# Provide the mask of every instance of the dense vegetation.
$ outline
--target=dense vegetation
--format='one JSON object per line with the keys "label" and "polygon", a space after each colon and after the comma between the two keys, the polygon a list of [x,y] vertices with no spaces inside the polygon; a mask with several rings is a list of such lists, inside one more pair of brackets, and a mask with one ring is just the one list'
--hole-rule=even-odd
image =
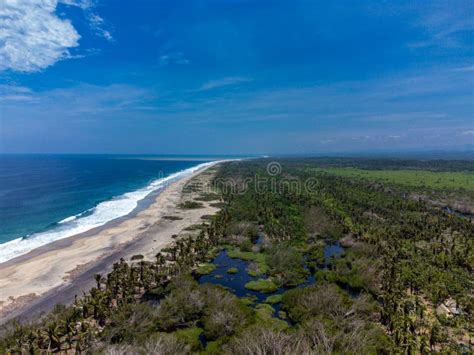
{"label": "dense vegetation", "polygon": [[[448,212],[435,203],[437,193],[430,192],[430,201],[412,197],[414,186],[393,181],[386,185],[376,176],[364,177],[331,173],[320,169],[352,166],[358,169],[425,169],[431,172],[473,171],[471,162],[433,162],[366,160],[330,159],[288,159],[281,161],[282,173],[272,177],[266,172],[267,160],[230,162],[223,165],[215,178],[212,199],[220,198],[222,210],[187,237],[176,240],[175,244],[157,254],[155,261],[145,261],[139,256],[130,264],[122,260],[116,263],[112,272],[104,277],[96,275],[97,286],[70,306],[60,306],[41,320],[32,324],[10,324],[0,344],[0,353],[11,353],[49,351],[54,352],[183,354],[196,352],[238,354],[342,353],[346,354],[391,353],[472,352],[474,299],[472,294],[474,259],[474,228],[470,219]],[[250,297],[213,283],[202,282],[201,277],[216,270],[215,257],[224,249],[227,256],[245,262],[250,280],[244,288],[264,297]],[[341,256],[328,258],[325,254],[327,246],[339,242],[345,249]],[[243,271],[234,267],[226,269],[229,276]],[[210,193],[202,193],[202,200],[211,200]]]}
{"label": "dense vegetation", "polygon": [[470,160],[451,160],[444,159],[434,160],[408,159],[394,158],[390,159],[386,158],[382,159],[376,158],[354,158],[332,157],[315,157],[317,158],[293,159],[279,159],[280,162],[284,163],[286,167],[290,168],[297,167],[313,167],[328,168],[332,167],[345,168],[354,168],[368,170],[419,170],[437,172],[474,172],[473,156]]}
{"label": "dense vegetation", "polygon": [[333,174],[349,177],[355,177],[409,186],[412,187],[419,187],[443,190],[446,189],[456,189],[474,192],[474,174],[466,172],[438,172],[419,170],[366,170],[354,168],[326,168],[320,170]]}

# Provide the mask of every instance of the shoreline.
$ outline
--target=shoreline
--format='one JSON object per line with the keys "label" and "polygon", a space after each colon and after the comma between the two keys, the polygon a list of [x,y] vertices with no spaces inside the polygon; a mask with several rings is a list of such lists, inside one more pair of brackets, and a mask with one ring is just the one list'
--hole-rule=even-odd
{"label": "shoreline", "polygon": [[[122,257],[128,259],[135,254],[142,254],[147,259],[153,258],[156,253],[173,241],[172,235],[179,234],[189,225],[202,222],[201,215],[216,213],[217,209],[204,202],[203,208],[188,210],[178,208],[179,203],[193,196],[184,196],[183,187],[192,179],[204,176],[204,172],[222,162],[218,161],[195,171],[189,175],[171,182],[159,190],[145,197],[131,213],[88,231],[49,243],[17,257],[0,264],[0,324],[18,316],[30,318],[50,309],[55,303],[68,303],[73,300],[75,294],[80,295],[94,284],[93,273],[105,274],[110,270],[113,264]],[[167,215],[180,215],[181,220],[173,221],[162,218]]]}
{"label": "shoreline", "polygon": [[[77,214],[74,213],[63,220],[67,222],[78,220],[74,224],[62,226],[62,221],[51,224],[49,228],[41,231],[32,233],[27,237],[19,237],[0,243],[0,265],[18,257],[22,255],[26,255],[34,250],[63,239],[80,235],[93,231],[97,231],[111,222],[130,217],[131,214],[138,212],[152,202],[153,196],[155,196],[172,183],[180,180],[191,175],[195,172],[212,165],[218,162],[205,162],[172,173],[164,177],[160,176],[152,179],[145,185],[130,191],[126,191],[97,203],[92,207]],[[90,211],[93,211],[85,217],[75,218]],[[104,214],[112,214],[105,217]]]}

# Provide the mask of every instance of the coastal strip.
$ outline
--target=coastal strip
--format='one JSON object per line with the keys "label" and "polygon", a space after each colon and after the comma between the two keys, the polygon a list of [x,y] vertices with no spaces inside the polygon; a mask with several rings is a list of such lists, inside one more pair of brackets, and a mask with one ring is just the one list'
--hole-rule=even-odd
{"label": "coastal strip", "polygon": [[190,175],[173,182],[163,189],[147,207],[103,226],[81,234],[59,240],[36,249],[26,254],[0,264],[0,324],[16,316],[31,318],[51,309],[56,303],[68,303],[94,285],[94,274],[104,274],[111,270],[113,263],[122,258],[128,260],[134,255],[141,254],[146,259],[152,259],[157,252],[171,243],[174,236],[181,234],[185,228],[202,222],[201,216],[213,214],[218,210],[212,203],[203,201],[200,208],[190,209],[179,208],[182,204],[195,198],[200,193],[191,191],[186,193],[183,190],[186,185],[195,180],[202,186],[212,179],[214,168],[220,162],[215,162],[201,168]]}
{"label": "coastal strip", "polygon": [[213,164],[212,162],[206,162],[171,174],[165,177],[160,177],[152,181],[146,186],[99,203],[94,207],[73,216],[70,216],[57,223],[55,227],[51,228],[46,231],[33,234],[25,238],[19,238],[0,244],[0,263],[2,263],[28,253],[33,250],[56,241],[62,239],[84,233],[98,227],[104,226],[108,222],[127,216],[131,213],[137,211],[137,207],[147,200],[149,196],[161,190],[169,184],[182,178],[190,175],[194,172]]}

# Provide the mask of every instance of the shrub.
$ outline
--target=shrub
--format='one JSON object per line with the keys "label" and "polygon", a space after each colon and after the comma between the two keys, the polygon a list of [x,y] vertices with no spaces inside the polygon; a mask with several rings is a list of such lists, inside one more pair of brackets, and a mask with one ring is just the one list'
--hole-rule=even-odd
{"label": "shrub", "polygon": [[200,196],[195,198],[195,200],[200,201],[215,201],[220,199],[220,197],[218,194],[214,193],[202,193]]}
{"label": "shrub", "polygon": [[240,244],[240,247],[243,252],[252,252],[253,250],[253,245],[251,241],[249,240],[245,240],[244,242]]}
{"label": "shrub", "polygon": [[283,330],[288,328],[288,323],[280,319],[274,317],[275,309],[271,306],[267,304],[258,304],[255,309],[258,323],[263,326],[279,330]]}
{"label": "shrub", "polygon": [[204,325],[204,333],[206,338],[213,339],[225,336],[230,336],[250,323],[252,319],[252,310],[237,298],[236,296],[225,290],[216,286],[208,285],[204,286],[207,304],[202,321]]}
{"label": "shrub", "polygon": [[223,208],[227,206],[227,204],[223,202],[219,202],[215,203],[211,203],[210,206],[212,207],[219,208],[219,209]]}
{"label": "shrub", "polygon": [[203,204],[199,202],[193,201],[187,201],[178,205],[179,208],[184,209],[195,209],[202,208],[203,206]]}
{"label": "shrub", "polygon": [[140,304],[134,305],[128,304],[112,312],[110,322],[111,326],[105,328],[103,336],[106,340],[112,343],[128,343],[145,339],[156,331],[157,312],[154,308],[146,304]]}
{"label": "shrub", "polygon": [[345,253],[343,257],[331,260],[331,270],[319,271],[321,276],[332,282],[337,282],[341,284],[346,284],[355,289],[364,289],[371,292],[377,293],[379,290],[381,282],[381,275],[380,270],[381,268],[380,261],[371,259],[365,253],[365,251],[358,246],[358,249],[354,248]]}
{"label": "shrub", "polygon": [[181,329],[173,333],[176,337],[176,338],[189,346],[191,351],[198,351],[201,347],[201,342],[199,338],[203,331],[203,329],[196,327],[191,327],[189,328]]}
{"label": "shrub", "polygon": [[158,324],[161,329],[167,330],[185,326],[190,324],[194,321],[199,319],[206,303],[205,297],[201,291],[198,284],[191,278],[182,276],[179,277],[170,284],[168,288],[171,292],[169,294],[160,304],[157,310]]}
{"label": "shrub", "polygon": [[145,354],[175,355],[174,354],[178,355],[187,354],[190,352],[190,347],[176,337],[171,334],[160,334],[153,339],[148,341],[142,346],[144,355]]}
{"label": "shrub", "polygon": [[334,354],[365,354],[386,353],[390,352],[391,345],[381,328],[358,319],[347,321],[341,324],[324,322],[316,319],[312,319],[304,324],[300,329],[300,336],[315,353]]}
{"label": "shrub", "polygon": [[289,334],[284,331],[265,327],[259,324],[260,325],[251,326],[238,336],[231,339],[228,344],[224,345],[224,354],[239,354],[243,355],[266,354],[273,354],[277,355],[288,354],[304,354],[309,353],[308,348],[304,342]]}
{"label": "shrub", "polygon": [[259,266],[259,264],[255,262],[250,262],[247,268],[247,273],[251,276],[255,277],[259,275],[263,274],[260,269]]}
{"label": "shrub", "polygon": [[108,355],[136,355],[149,354],[172,355],[177,355],[188,354],[190,351],[190,347],[172,335],[166,334],[160,334],[157,336],[153,336],[154,339],[146,341],[142,346],[136,345],[124,344],[110,345],[104,349],[101,353]]}
{"label": "shrub", "polygon": [[304,269],[304,260],[302,255],[297,251],[294,248],[282,246],[270,248],[266,258],[266,262],[269,268],[269,274],[276,277],[281,284],[285,286],[295,286],[305,281],[308,271]]}
{"label": "shrub", "polygon": [[309,249],[307,254],[308,260],[308,264],[313,267],[316,267],[320,265],[324,264],[325,259],[324,254],[324,245],[320,244],[316,245],[312,245]]}
{"label": "shrub", "polygon": [[204,275],[209,274],[216,269],[216,265],[211,263],[205,263],[207,264],[200,265],[195,271],[196,274],[200,275]]}
{"label": "shrub", "polygon": [[192,224],[194,225],[190,225],[183,229],[185,231],[195,231],[205,229],[206,225],[204,224]]}
{"label": "shrub", "polygon": [[257,263],[258,265],[258,273],[256,274],[265,274],[268,268],[266,264],[266,255],[262,253],[248,252],[242,251],[237,248],[227,248],[227,255],[231,258],[236,258],[248,261],[253,261]]}
{"label": "shrub", "polygon": [[282,307],[288,314],[293,321],[300,322],[315,316],[331,319],[342,318],[348,312],[350,305],[350,301],[337,286],[328,284],[320,285],[316,284],[305,288],[297,288],[284,292],[282,299]]}
{"label": "shrub", "polygon": [[103,350],[103,354],[106,355],[139,355],[140,353],[139,349],[137,349],[137,347],[127,344],[114,344],[116,345],[111,345],[107,347]]}
{"label": "shrub", "polygon": [[278,295],[272,295],[267,297],[264,302],[270,304],[275,304],[280,303],[282,299],[282,295],[280,294],[276,294]]}
{"label": "shrub", "polygon": [[226,234],[234,235],[238,235],[243,236],[249,239],[249,240],[254,237],[258,234],[258,228],[254,223],[248,222],[235,222],[231,224],[230,224],[226,231],[228,233]]}
{"label": "shrub", "polygon": [[161,218],[168,220],[174,221],[178,220],[182,220],[184,218],[177,216],[167,215],[169,216],[164,216]]}

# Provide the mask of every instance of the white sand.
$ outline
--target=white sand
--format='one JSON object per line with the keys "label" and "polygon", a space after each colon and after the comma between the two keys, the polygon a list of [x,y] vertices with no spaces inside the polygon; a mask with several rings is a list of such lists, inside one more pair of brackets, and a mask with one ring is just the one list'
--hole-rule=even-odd
{"label": "white sand", "polygon": [[[200,174],[196,179],[209,180],[209,174],[201,174],[208,167],[189,176],[171,184],[160,193],[148,207],[134,215],[126,217],[118,222],[112,222],[94,231],[64,239],[34,250],[27,254],[0,264],[0,317],[4,317],[13,311],[17,311],[47,292],[71,282],[76,278],[93,267],[97,267],[107,256],[116,255],[127,258],[137,254],[143,254],[147,259],[152,259],[159,250],[171,243],[173,234],[179,234],[188,226],[202,222],[201,216],[215,213],[217,209],[204,202],[204,207],[197,209],[180,209],[176,206],[183,201],[195,197],[196,193],[192,194],[184,194],[182,190],[184,185],[190,180]],[[162,218],[167,215],[180,216],[182,220],[172,221]]]}

